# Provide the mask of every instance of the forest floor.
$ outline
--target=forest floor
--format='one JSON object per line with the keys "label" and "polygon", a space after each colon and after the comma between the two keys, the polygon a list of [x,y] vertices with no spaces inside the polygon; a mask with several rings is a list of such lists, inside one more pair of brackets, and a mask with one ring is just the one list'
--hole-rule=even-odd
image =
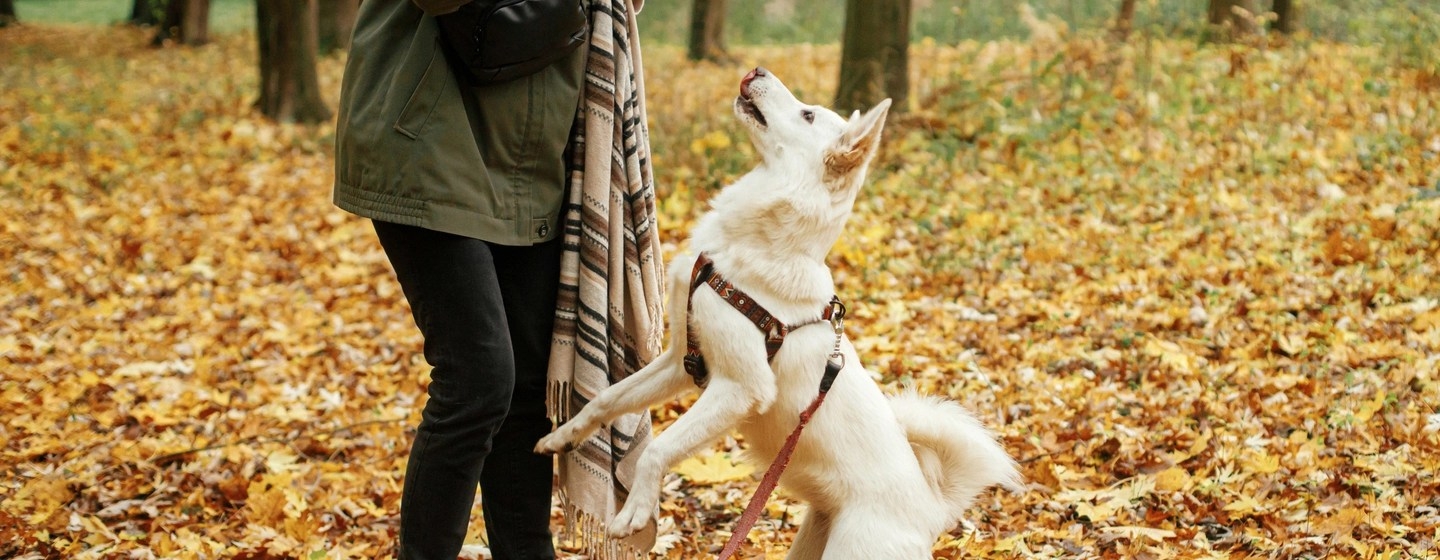
{"label": "forest floor", "polygon": [[[1436,558],[1440,549],[1440,78],[1372,48],[1327,44],[1201,45],[1192,40],[1137,38],[1126,44],[1083,38],[914,46],[911,99],[893,122],[851,222],[829,259],[851,311],[849,334],[887,392],[907,385],[962,401],[991,426],[1022,466],[1027,490],[983,494],[967,521],[935,544],[935,558]],[[223,35],[205,47],[149,49],[141,31],[23,26],[0,31],[0,411],[0,556],[38,558],[372,558],[392,555],[404,462],[428,383],[417,330],[368,223],[330,205],[334,123],[308,127],[268,123],[251,109],[257,89],[253,38]],[[746,68],[763,64],[812,103],[830,101],[840,53],[834,45],[736,48],[733,65],[694,64],[669,46],[646,49],[649,118],[666,255],[683,250],[685,233],[716,190],[754,164],[755,156],[728,107]],[[668,477],[661,507],[659,557],[702,559],[722,544],[756,481],[730,459],[744,444],[731,438]],[[805,506],[781,493],[747,545],[745,557],[782,558]],[[335,106],[343,57],[322,59],[320,83]],[[684,410],[689,399],[655,409],[659,430]],[[469,540],[484,542],[477,514]]]}

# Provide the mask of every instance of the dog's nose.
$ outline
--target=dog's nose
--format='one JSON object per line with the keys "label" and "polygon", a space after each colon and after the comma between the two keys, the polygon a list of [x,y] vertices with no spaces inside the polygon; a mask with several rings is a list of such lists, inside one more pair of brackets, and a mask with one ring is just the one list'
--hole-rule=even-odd
{"label": "dog's nose", "polygon": [[756,78],[768,75],[768,72],[762,67],[756,67],[749,72],[742,80],[741,85],[742,89],[749,85]]}

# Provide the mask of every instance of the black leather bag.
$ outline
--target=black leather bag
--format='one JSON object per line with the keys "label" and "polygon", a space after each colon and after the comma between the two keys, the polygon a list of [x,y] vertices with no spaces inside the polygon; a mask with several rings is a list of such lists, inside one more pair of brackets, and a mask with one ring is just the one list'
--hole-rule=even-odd
{"label": "black leather bag", "polygon": [[452,13],[436,17],[448,60],[463,80],[474,86],[500,83],[532,74],[565,57],[587,41],[589,24],[582,0],[474,0]]}

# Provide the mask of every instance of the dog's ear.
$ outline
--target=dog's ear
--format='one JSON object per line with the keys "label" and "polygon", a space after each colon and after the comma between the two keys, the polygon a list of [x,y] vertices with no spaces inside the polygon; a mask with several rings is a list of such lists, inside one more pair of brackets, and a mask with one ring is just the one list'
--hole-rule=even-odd
{"label": "dog's ear", "polygon": [[826,168],[826,179],[830,180],[845,176],[867,163],[876,152],[891,102],[888,97],[861,116],[858,110],[852,115],[840,137],[826,152],[824,160]]}

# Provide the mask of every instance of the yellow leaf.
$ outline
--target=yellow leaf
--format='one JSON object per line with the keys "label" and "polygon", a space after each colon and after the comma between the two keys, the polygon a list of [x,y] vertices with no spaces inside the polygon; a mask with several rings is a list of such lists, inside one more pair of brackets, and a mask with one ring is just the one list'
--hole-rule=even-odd
{"label": "yellow leaf", "polygon": [[1176,343],[1151,337],[1146,343],[1144,350],[1146,354],[1160,358],[1161,363],[1169,366],[1176,371],[1182,373],[1190,373],[1196,370],[1197,358]]}
{"label": "yellow leaf", "polygon": [[1315,533],[1327,535],[1350,534],[1352,530],[1365,521],[1365,514],[1358,509],[1346,507],[1333,515],[1315,524],[1314,529]]}
{"label": "yellow leaf", "polygon": [[1165,458],[1172,463],[1180,463],[1189,459],[1199,454],[1207,449],[1212,433],[1206,432],[1199,435],[1188,449],[1172,453],[1166,453]]}
{"label": "yellow leaf", "polygon": [[1173,531],[1146,527],[1134,526],[1116,526],[1114,527],[1105,527],[1101,529],[1103,533],[1129,539],[1133,541],[1143,539],[1153,540],[1158,542],[1169,538],[1173,538],[1177,535]]}
{"label": "yellow leaf", "polygon": [[705,140],[708,146],[715,149],[720,150],[727,148],[731,145],[731,140],[728,134],[722,130],[714,130],[705,136]]}
{"label": "yellow leaf", "polygon": [[1254,454],[1242,459],[1242,463],[1248,472],[1259,474],[1268,474],[1276,472],[1279,468],[1280,464],[1279,457],[1270,455],[1262,450]]}
{"label": "yellow leaf", "polygon": [[1436,308],[1417,316],[1412,323],[1412,328],[1418,332],[1423,332],[1433,328],[1440,327],[1440,308]]}
{"label": "yellow leaf", "polygon": [[1216,199],[1228,208],[1232,210],[1238,210],[1243,208],[1248,204],[1244,199],[1231,193],[1226,189],[1222,187],[1217,193]]}
{"label": "yellow leaf", "polygon": [[1354,416],[1357,424],[1362,424],[1368,422],[1377,412],[1383,408],[1387,393],[1383,390],[1378,390],[1375,394],[1369,401],[1362,403],[1359,409],[1355,412]]}
{"label": "yellow leaf", "polygon": [[1223,510],[1233,512],[1243,516],[1253,513],[1262,512],[1266,509],[1264,505],[1257,501],[1253,496],[1236,494],[1235,500],[1224,506]]}
{"label": "yellow leaf", "polygon": [[1276,333],[1273,335],[1276,349],[1288,356],[1294,357],[1299,355],[1307,346],[1306,338],[1303,334],[1297,333]]}
{"label": "yellow leaf", "polygon": [[738,463],[731,460],[727,454],[714,453],[701,457],[692,457],[680,462],[673,470],[692,482],[699,484],[711,484],[736,480],[747,477],[753,473],[754,468],[748,464],[743,462]]}
{"label": "yellow leaf", "polygon": [[1120,507],[1124,505],[1123,501],[1113,497],[1094,504],[1086,502],[1076,503],[1076,513],[1090,520],[1092,523],[1107,520],[1113,517]]}
{"label": "yellow leaf", "polygon": [[1028,552],[1028,548],[1025,543],[1023,534],[1018,534],[998,541],[992,548],[992,552]]}
{"label": "yellow leaf", "polygon": [[251,520],[270,525],[279,525],[286,517],[286,510],[287,500],[286,491],[292,483],[292,477],[287,474],[267,474],[260,479],[250,483],[247,490],[246,509],[249,509]]}
{"label": "yellow leaf", "polygon": [[999,221],[995,213],[989,212],[978,212],[965,215],[965,226],[970,229],[989,230]]}
{"label": "yellow leaf", "polygon": [[1162,491],[1178,491],[1188,487],[1191,481],[1191,477],[1189,473],[1183,469],[1177,467],[1173,467],[1160,472],[1155,475],[1155,482],[1156,488]]}

